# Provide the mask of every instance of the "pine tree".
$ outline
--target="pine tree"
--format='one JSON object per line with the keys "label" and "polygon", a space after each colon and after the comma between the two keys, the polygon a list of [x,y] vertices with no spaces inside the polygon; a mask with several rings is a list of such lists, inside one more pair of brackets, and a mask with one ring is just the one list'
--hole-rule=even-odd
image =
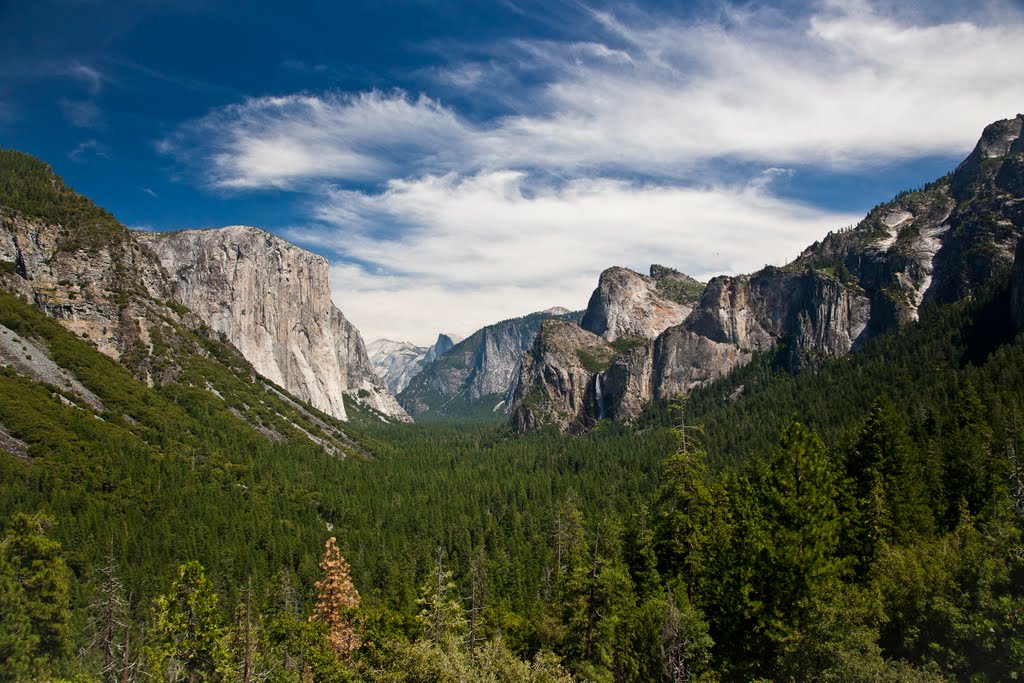
{"label": "pine tree", "polygon": [[0,683],[15,683],[29,680],[32,669],[32,657],[38,642],[38,637],[33,630],[27,611],[24,594],[13,569],[6,559],[6,553],[0,551]]}
{"label": "pine tree", "polygon": [[335,536],[327,540],[321,566],[324,578],[316,584],[318,599],[311,621],[318,622],[325,626],[332,648],[342,657],[350,660],[352,652],[361,646],[361,636],[357,621],[357,612],[360,602],[360,596],[350,577],[350,567],[338,550]]}
{"label": "pine tree", "polygon": [[932,532],[933,521],[927,498],[923,465],[918,451],[912,442],[905,422],[888,399],[883,396],[876,399],[846,458],[846,473],[852,485],[852,514],[844,545],[857,561],[862,573],[870,567],[878,543],[883,540],[889,543],[907,544],[917,537]]}
{"label": "pine tree", "polygon": [[784,432],[769,467],[762,499],[768,544],[765,554],[767,561],[761,569],[760,599],[765,606],[763,630],[776,642],[785,639],[791,630],[802,630],[809,607],[838,580],[841,564],[837,555],[840,521],[836,500],[838,492],[837,475],[817,434],[798,422],[793,422]]}
{"label": "pine tree", "polygon": [[217,610],[217,597],[205,575],[205,570],[199,562],[193,561],[180,566],[178,577],[172,585],[170,593],[159,597],[156,602],[156,629],[162,658],[167,666],[166,676],[173,683],[184,680],[190,683],[224,680],[229,658],[222,642],[223,631]]}
{"label": "pine tree", "polygon": [[968,382],[960,389],[945,429],[943,444],[945,463],[943,478],[947,506],[945,521],[948,528],[956,528],[962,507],[961,500],[966,501],[966,508],[973,517],[991,514],[990,506],[998,490],[1005,484],[1009,464],[994,456],[992,444],[993,435],[986,419],[986,409],[973,385]]}
{"label": "pine tree", "polygon": [[668,590],[664,617],[660,636],[662,672],[665,680],[671,683],[684,683],[694,680],[710,663],[710,650],[714,643],[708,632],[708,626],[700,611],[690,605],[688,597],[678,601],[673,590]]}
{"label": "pine tree", "polygon": [[465,617],[458,597],[456,593],[451,571],[445,567],[443,549],[439,545],[433,571],[421,588],[420,597],[417,601],[421,608],[419,620],[424,629],[426,639],[434,645],[443,644],[447,639],[460,637],[466,625]]}
{"label": "pine tree", "polygon": [[100,570],[100,579],[97,595],[92,604],[93,639],[89,648],[98,651],[100,660],[100,677],[106,683],[114,683],[131,677],[132,662],[129,647],[128,605],[111,547],[106,563]]}
{"label": "pine tree", "polygon": [[700,426],[688,426],[685,421],[684,404],[681,398],[673,407],[679,412],[679,423],[671,430],[678,445],[676,452],[667,458],[662,467],[662,481],[659,491],[659,512],[656,534],[659,561],[666,574],[682,571],[685,576],[690,603],[694,603],[697,582],[704,569],[706,559],[704,549],[711,541],[711,519],[713,515],[714,499],[708,482],[707,455],[697,444],[695,435],[701,432]]}
{"label": "pine tree", "polygon": [[31,624],[35,642],[32,659],[45,660],[58,660],[67,654],[69,646],[71,613],[69,608],[70,574],[61,552],[60,544],[47,536],[46,530],[54,525],[54,520],[46,515],[27,515],[19,513],[12,517],[2,548],[13,576],[21,587],[25,610]]}

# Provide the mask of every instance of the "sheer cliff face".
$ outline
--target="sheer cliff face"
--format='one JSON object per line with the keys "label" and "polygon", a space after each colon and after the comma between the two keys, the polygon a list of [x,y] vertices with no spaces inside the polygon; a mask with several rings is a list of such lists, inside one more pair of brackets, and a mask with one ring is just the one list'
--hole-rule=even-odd
{"label": "sheer cliff face", "polygon": [[[606,369],[593,373],[589,383],[601,386],[600,405],[584,409],[627,422],[636,418],[647,401],[666,398],[709,382],[750,360],[755,352],[783,345],[785,353],[781,360],[792,370],[813,369],[826,359],[845,355],[873,336],[895,329],[917,319],[925,303],[947,304],[969,296],[1014,263],[1014,254],[1024,230],[1024,115],[987,126],[975,150],[951,175],[875,208],[853,229],[831,234],[806,249],[795,261],[782,268],[768,267],[754,274],[714,278],[679,322],[657,329],[670,317],[646,277],[617,268],[603,273],[582,325],[610,342],[627,336],[651,339],[645,344],[618,345],[617,355]],[[523,359],[518,396],[536,399],[513,406],[514,426],[528,428],[564,411],[573,403],[560,396],[558,383],[546,383],[558,373],[533,371],[556,354],[541,352],[539,340]],[[1013,294],[1017,326],[1024,326],[1024,270],[1018,263]],[[564,428],[586,422],[586,411],[554,420]],[[652,276],[666,269],[652,266]]]}
{"label": "sheer cliff face", "polygon": [[673,300],[660,291],[657,280],[621,267],[611,267],[601,274],[598,286],[592,294],[587,310],[580,324],[586,330],[601,337],[610,342],[623,337],[652,339],[669,327],[680,324],[692,310],[692,302]]}
{"label": "sheer cliff face", "polygon": [[171,278],[175,300],[192,310],[211,328],[223,334],[262,375],[326,413],[341,419],[347,419],[343,396],[365,404],[386,415],[400,419],[409,419],[373,370],[359,332],[332,303],[326,260],[254,227],[234,226],[211,230],[189,230],[173,233],[136,233],[136,239],[155,256]]}
{"label": "sheer cliff face", "polygon": [[543,320],[530,353],[522,357],[519,380],[511,392],[513,409],[511,419],[513,427],[520,431],[535,429],[546,424],[554,424],[564,432],[581,433],[604,417],[600,374],[594,372],[596,366],[606,365],[615,352],[603,339],[572,322],[555,319]]}

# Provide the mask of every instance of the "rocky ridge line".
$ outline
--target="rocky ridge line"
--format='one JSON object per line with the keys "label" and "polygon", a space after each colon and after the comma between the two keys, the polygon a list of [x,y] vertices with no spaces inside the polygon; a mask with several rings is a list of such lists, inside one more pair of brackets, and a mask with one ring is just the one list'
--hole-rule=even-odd
{"label": "rocky ridge line", "polygon": [[[1024,228],[1024,114],[987,126],[973,152],[950,175],[874,208],[854,229],[833,233],[807,248],[795,261],[783,267],[767,267],[751,275],[712,278],[686,318],[649,339],[619,347],[607,367],[594,366],[586,383],[568,350],[592,341],[545,328],[522,362],[511,419],[514,426],[525,429],[551,421],[565,431],[588,429],[599,415],[630,423],[649,401],[664,399],[707,383],[748,362],[756,352],[776,349],[780,362],[793,371],[816,368],[825,360],[851,353],[870,338],[916,321],[925,305],[951,303],[971,295],[1014,263],[1014,252]],[[644,283],[619,288],[607,286],[604,274],[584,317],[589,329],[616,341],[624,331],[651,330],[650,320],[666,320]],[[590,404],[568,388],[563,378],[572,375],[574,385],[595,384]],[[1017,319],[1024,319],[1024,284],[1015,288]],[[561,354],[550,351],[557,344],[569,345]],[[619,279],[624,269],[611,269]]]}

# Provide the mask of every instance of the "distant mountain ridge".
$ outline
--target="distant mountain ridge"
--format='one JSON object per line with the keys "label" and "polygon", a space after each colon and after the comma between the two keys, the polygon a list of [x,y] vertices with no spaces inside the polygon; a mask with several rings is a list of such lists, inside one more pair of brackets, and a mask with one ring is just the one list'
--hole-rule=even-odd
{"label": "distant mountain ridge", "polygon": [[578,331],[559,321],[546,322],[522,362],[512,402],[512,425],[521,431],[552,423],[565,431],[582,432],[604,417],[631,423],[649,401],[664,399],[711,381],[750,361],[755,352],[773,350],[790,370],[814,369],[825,359],[846,355],[871,338],[916,320],[929,305],[944,305],[967,297],[1014,263],[1014,252],[1024,228],[1024,114],[987,126],[973,152],[950,175],[874,208],[854,229],[829,234],[784,267],[767,267],[751,275],[723,276],[712,279],[680,322],[657,329],[680,315],[684,309],[667,309],[643,277],[620,268],[605,271]]}
{"label": "distant mountain ridge", "polygon": [[532,344],[543,320],[550,318],[579,320],[581,313],[573,313],[559,306],[525,316],[502,321],[482,328],[424,366],[398,395],[399,402],[411,415],[416,416],[429,412],[435,415],[505,414],[507,405],[506,400],[523,354]]}
{"label": "distant mountain ridge", "polygon": [[417,346],[409,342],[402,342],[385,339],[376,340],[366,345],[370,361],[378,375],[385,381],[392,394],[398,395],[420,371],[437,357],[444,354],[463,338],[460,335],[439,333],[435,343],[427,347]]}

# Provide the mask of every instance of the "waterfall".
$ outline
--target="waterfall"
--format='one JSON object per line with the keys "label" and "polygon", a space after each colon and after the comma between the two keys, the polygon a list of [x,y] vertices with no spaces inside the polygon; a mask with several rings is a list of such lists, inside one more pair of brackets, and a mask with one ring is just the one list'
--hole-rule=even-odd
{"label": "waterfall", "polygon": [[604,411],[603,398],[600,375],[595,375],[595,395],[598,413],[597,416],[598,421],[604,419]]}

